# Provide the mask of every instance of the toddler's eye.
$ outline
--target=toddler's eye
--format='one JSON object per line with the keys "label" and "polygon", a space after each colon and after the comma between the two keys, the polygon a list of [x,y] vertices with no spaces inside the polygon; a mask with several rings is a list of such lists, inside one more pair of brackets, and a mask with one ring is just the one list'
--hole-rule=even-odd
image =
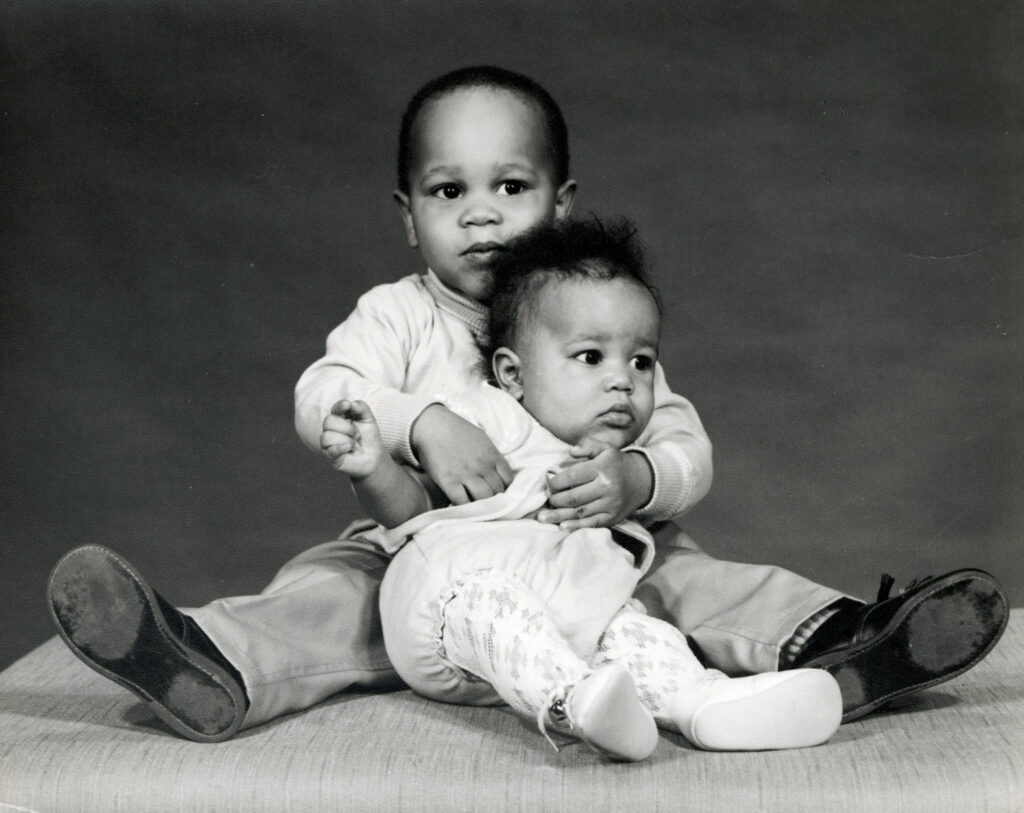
{"label": "toddler's eye", "polygon": [[596,350],[586,350],[575,355],[574,358],[582,362],[587,365],[593,366],[598,364],[602,361],[602,356],[600,352]]}
{"label": "toddler's eye", "polygon": [[511,196],[521,194],[526,188],[525,183],[517,180],[505,180],[499,188],[499,194],[503,194]]}
{"label": "toddler's eye", "polygon": [[434,197],[442,198],[448,200],[452,200],[456,199],[460,196],[461,191],[457,184],[444,184],[432,190],[431,195]]}
{"label": "toddler's eye", "polygon": [[654,359],[649,356],[638,356],[633,359],[634,368],[639,371],[644,372],[652,370],[654,366]]}

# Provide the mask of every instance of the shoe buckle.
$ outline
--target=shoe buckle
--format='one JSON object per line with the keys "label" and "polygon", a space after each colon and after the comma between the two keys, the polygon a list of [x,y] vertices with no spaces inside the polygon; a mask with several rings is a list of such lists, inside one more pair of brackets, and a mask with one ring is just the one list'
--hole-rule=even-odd
{"label": "shoe buckle", "polygon": [[565,701],[565,692],[556,690],[547,703],[539,708],[536,721],[540,732],[557,753],[560,749],[546,729],[549,722],[555,725],[567,724],[571,729],[572,723]]}
{"label": "shoe buckle", "polygon": [[548,712],[553,722],[562,722],[566,720],[567,716],[564,698],[558,698],[552,702],[548,709]]}

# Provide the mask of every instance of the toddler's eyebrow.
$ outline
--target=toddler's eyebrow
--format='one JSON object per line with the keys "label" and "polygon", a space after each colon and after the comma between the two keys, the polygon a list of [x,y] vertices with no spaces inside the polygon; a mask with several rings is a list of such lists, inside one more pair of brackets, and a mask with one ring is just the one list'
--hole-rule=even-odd
{"label": "toddler's eyebrow", "polygon": [[435,175],[457,175],[461,169],[457,166],[440,165],[428,167],[423,171],[422,176],[425,179]]}
{"label": "toddler's eyebrow", "polygon": [[494,167],[496,173],[501,174],[509,172],[513,172],[536,173],[537,171],[533,165],[516,162],[510,162],[497,165]]}
{"label": "toddler's eyebrow", "polygon": [[[491,172],[496,175],[501,175],[512,172],[527,173],[533,175],[537,174],[537,169],[530,164],[519,162],[509,162],[494,165]],[[458,176],[464,171],[462,166],[458,165],[437,165],[427,167],[422,174],[422,178],[428,178],[434,175],[449,175]]]}

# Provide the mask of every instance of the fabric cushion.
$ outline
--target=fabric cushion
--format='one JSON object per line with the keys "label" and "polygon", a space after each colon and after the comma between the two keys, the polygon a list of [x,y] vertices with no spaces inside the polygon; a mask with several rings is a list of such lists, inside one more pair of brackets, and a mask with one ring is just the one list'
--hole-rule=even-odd
{"label": "fabric cushion", "polygon": [[215,745],[196,744],[173,736],[131,695],[87,669],[54,638],[0,674],[0,810],[176,812],[201,811],[367,811],[618,810],[729,811],[1009,811],[1024,810],[1024,693],[1020,676],[1024,655],[1024,609],[1014,610],[1007,634],[986,661],[965,675],[842,728],[826,746],[796,751],[751,753],[711,753],[694,750],[677,736],[664,734],[652,759],[633,765],[608,764],[579,743],[567,743],[556,754],[530,724],[504,709],[448,706],[424,700],[405,690],[382,695],[348,694]]}

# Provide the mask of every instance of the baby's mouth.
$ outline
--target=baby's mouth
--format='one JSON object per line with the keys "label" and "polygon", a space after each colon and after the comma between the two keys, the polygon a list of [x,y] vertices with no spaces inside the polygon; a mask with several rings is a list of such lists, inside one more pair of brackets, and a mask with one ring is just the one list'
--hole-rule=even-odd
{"label": "baby's mouth", "polygon": [[624,406],[616,406],[600,414],[599,418],[601,422],[610,427],[617,428],[626,428],[632,425],[634,421],[633,415],[630,409]]}

